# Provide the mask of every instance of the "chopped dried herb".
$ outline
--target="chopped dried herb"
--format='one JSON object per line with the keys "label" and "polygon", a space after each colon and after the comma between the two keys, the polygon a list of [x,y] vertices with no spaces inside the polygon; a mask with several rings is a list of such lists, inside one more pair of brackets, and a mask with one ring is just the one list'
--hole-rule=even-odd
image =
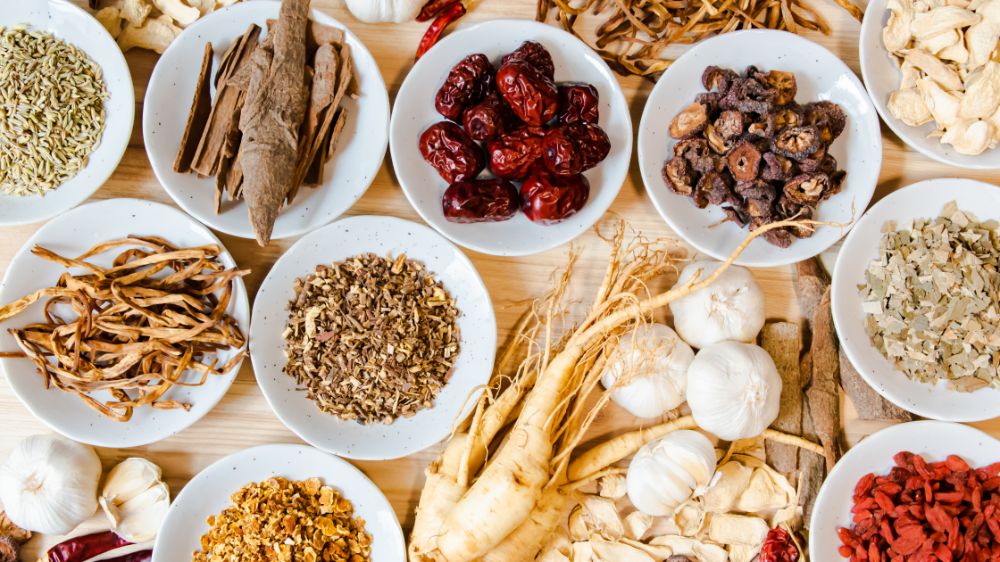
{"label": "chopped dried herb", "polygon": [[295,299],[289,305],[290,315],[284,334],[287,363],[284,371],[306,388],[308,395],[325,412],[363,423],[391,423],[399,417],[411,416],[421,409],[431,407],[438,393],[446,382],[459,353],[458,311],[448,291],[421,263],[408,259],[402,254],[393,259],[370,254],[363,254],[329,266],[319,265],[315,272],[295,283]]}
{"label": "chopped dried herb", "polygon": [[865,275],[867,281],[860,286],[866,318],[866,329],[874,345],[901,371],[914,380],[930,383],[946,381],[952,390],[971,391],[987,387],[1000,388],[997,368],[1000,363],[1000,310],[997,303],[1000,296],[1000,239],[997,220],[981,222],[953,202],[946,205],[937,219],[919,219],[903,224],[890,221],[884,225],[878,258],[870,263]]}

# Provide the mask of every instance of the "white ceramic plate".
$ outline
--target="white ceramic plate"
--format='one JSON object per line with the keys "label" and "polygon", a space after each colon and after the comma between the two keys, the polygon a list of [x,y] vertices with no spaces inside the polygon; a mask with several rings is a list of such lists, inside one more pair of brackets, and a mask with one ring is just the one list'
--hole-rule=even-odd
{"label": "white ceramic plate", "polygon": [[[813,101],[828,100],[839,104],[848,116],[846,130],[832,145],[830,152],[847,174],[843,191],[818,205],[817,220],[847,225],[858,218],[869,202],[877,182],[882,156],[882,146],[878,117],[861,83],[841,60],[828,50],[802,37],[782,31],[755,30],[724,34],[698,43],[686,52],[664,72],[648,98],[638,132],[639,165],[647,193],[662,217],[676,232],[699,251],[717,259],[725,259],[745,238],[749,231],[725,220],[725,215],[718,205],[699,210],[689,198],[670,192],[660,173],[676,142],[669,136],[668,127],[675,115],[692,102],[697,94],[704,92],[700,76],[708,65],[722,66],[741,72],[751,63],[765,70],[783,70],[795,73],[798,88],[797,101],[802,104]],[[826,250],[845,234],[845,228],[821,226],[811,238],[795,240],[789,248],[781,249],[762,239],[755,240],[737,260],[738,264],[759,267],[781,266],[808,259]]]}
{"label": "white ceramic plate", "polygon": [[[172,168],[186,124],[205,44],[211,42],[214,49],[213,78],[225,49],[253,23],[266,29],[266,20],[277,18],[280,2],[262,0],[239,3],[212,13],[186,28],[162,55],[151,76],[145,99],[143,115],[143,131],[147,153],[157,178],[177,204],[201,222],[221,232],[245,238],[254,238],[245,203],[224,200],[220,215],[214,211],[214,178],[199,178],[195,175],[175,173]],[[294,201],[280,212],[270,238],[279,239],[297,236],[330,222],[351,207],[367,190],[381,166],[387,143],[389,112],[388,95],[378,66],[366,47],[345,25],[317,10],[312,10],[310,17],[314,21],[344,29],[352,54],[359,98],[344,100],[348,117],[334,156],[325,166],[322,184],[314,188],[302,187]]]}
{"label": "white ceramic plate", "polygon": [[907,451],[924,456],[928,461],[937,462],[952,454],[960,456],[975,468],[1000,461],[1000,441],[981,431],[965,425],[935,421],[916,421],[889,427],[869,436],[853,447],[839,460],[822,485],[813,508],[810,526],[809,554],[812,561],[833,562],[845,560],[837,551],[841,545],[836,529],[852,525],[853,492],[859,479],[868,473],[887,474],[894,465],[893,456],[900,451]]}
{"label": "white ceramic plate", "polygon": [[[356,459],[380,460],[402,457],[426,448],[447,436],[463,408],[471,405],[478,387],[487,383],[492,369],[496,343],[496,322],[489,295],[472,263],[453,245],[426,226],[392,217],[358,216],[341,220],[311,233],[298,241],[284,253],[269,272],[255,298],[250,336],[250,352],[258,383],[271,407],[284,424],[304,440],[321,449]],[[330,263],[368,252],[395,257],[403,252],[411,259],[422,262],[450,292],[460,313],[457,322],[460,333],[460,354],[449,380],[438,396],[433,407],[421,410],[412,417],[398,419],[391,425],[379,424],[364,425],[322,412],[283,370],[286,363],[282,334],[288,317],[287,303],[294,298],[293,282],[312,273],[317,265]]]}
{"label": "white ceramic plate", "polygon": [[405,544],[401,527],[391,506],[380,490],[361,471],[342,459],[307,446],[287,444],[275,444],[249,448],[221,459],[197,474],[176,497],[167,514],[153,548],[153,562],[174,562],[191,559],[192,552],[200,550],[200,537],[210,530],[205,520],[232,505],[230,497],[243,486],[252,482],[260,482],[273,477],[301,480],[318,477],[326,484],[339,490],[343,496],[353,504],[355,516],[365,520],[365,529],[372,537],[372,562],[397,562],[405,559]]}
{"label": "white ceramic plate", "polygon": [[[219,260],[229,268],[236,267],[235,261],[210,231],[180,211],[163,204],[135,199],[111,199],[84,205],[61,215],[40,228],[15,255],[0,285],[0,302],[5,304],[56,282],[65,268],[30,254],[31,247],[40,245],[64,256],[77,256],[96,244],[134,234],[159,236],[179,246],[218,245],[224,249]],[[239,370],[239,365],[228,375],[211,377],[200,387],[172,387],[163,398],[192,403],[191,411],[137,408],[129,422],[117,422],[103,416],[76,396],[53,389],[46,390],[33,362],[22,358],[0,358],[0,369],[20,400],[36,417],[54,430],[74,440],[98,446],[119,448],[141,446],[167,438],[190,426],[211,410],[227,391]],[[18,315],[0,324],[0,350],[17,350],[16,344],[8,329],[43,320],[42,311],[45,298]],[[244,283],[238,278],[228,311],[245,332],[249,323],[249,303]],[[113,250],[92,259],[95,263],[109,265],[117,251]],[[218,356],[222,365],[239,351],[230,350]],[[94,396],[110,398],[109,394],[98,393]]]}
{"label": "white ceramic plate", "polygon": [[[538,253],[561,245],[575,238],[593,225],[611,205],[625,180],[631,158],[632,144],[632,128],[629,109],[616,77],[603,60],[580,40],[556,27],[527,20],[494,20],[459,29],[446,37],[417,62],[404,81],[395,100],[390,128],[390,149],[396,175],[410,203],[428,224],[458,244],[476,251],[495,255],[516,256]],[[545,226],[533,223],[520,212],[510,220],[494,223],[459,224],[447,221],[443,215],[441,197],[448,185],[422,157],[418,148],[418,137],[428,126],[445,119],[433,108],[435,94],[454,65],[472,53],[484,53],[496,64],[501,56],[514,50],[526,40],[538,41],[549,50],[554,61],[556,82],[586,82],[595,86],[600,96],[600,125],[609,136],[611,147],[609,157],[585,174],[591,185],[590,199],[581,211],[561,223]]]}
{"label": "white ceramic plate", "polygon": [[130,71],[116,42],[96,19],[84,10],[62,0],[54,0],[47,2],[5,2],[0,13],[0,27],[28,24],[31,29],[48,31],[58,38],[78,47],[100,66],[109,95],[105,105],[105,127],[98,145],[90,155],[84,168],[62,185],[43,196],[15,196],[0,194],[0,225],[26,224],[46,220],[78,205],[99,189],[115,170],[128,145],[134,118],[134,95]]}
{"label": "white ceramic plate", "polygon": [[854,227],[842,246],[834,271],[831,299],[833,316],[841,344],[850,361],[872,388],[899,407],[923,417],[951,421],[978,421],[1000,416],[1000,390],[986,388],[971,392],[950,391],[943,382],[933,385],[912,381],[893,366],[870,341],[865,329],[865,314],[862,309],[862,299],[858,286],[865,283],[864,273],[869,263],[878,256],[882,228],[886,221],[894,220],[898,223],[919,218],[936,218],[947,203],[956,201],[960,209],[974,213],[979,220],[1000,219],[1000,188],[989,184],[965,179],[935,179],[917,183],[891,193],[871,208]]}
{"label": "white ceramic plate", "polygon": [[927,137],[936,128],[933,122],[919,127],[912,127],[895,118],[889,113],[886,105],[890,94],[899,88],[902,75],[898,65],[885,47],[882,38],[882,32],[888,20],[887,0],[871,0],[868,4],[860,30],[859,47],[860,65],[865,85],[878,112],[889,127],[903,142],[923,155],[942,163],[968,169],[1000,169],[1000,147],[975,156],[959,154],[949,145],[943,144],[936,138]]}

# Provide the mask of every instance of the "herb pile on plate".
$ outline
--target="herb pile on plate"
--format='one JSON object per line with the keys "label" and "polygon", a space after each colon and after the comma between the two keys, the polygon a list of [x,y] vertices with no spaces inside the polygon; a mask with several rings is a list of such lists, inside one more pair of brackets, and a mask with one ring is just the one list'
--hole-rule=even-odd
{"label": "herb pile on plate", "polygon": [[0,96],[0,193],[11,195],[44,195],[72,178],[86,166],[88,158],[100,142],[105,126],[105,102],[109,97],[100,67],[80,49],[55,37],[50,33],[18,27],[5,29],[0,25],[0,82],[3,86]]}
{"label": "herb pile on plate", "polygon": [[350,51],[343,31],[308,20],[308,0],[283,0],[277,22],[268,22],[269,35],[259,42],[261,28],[254,24],[226,50],[215,75],[215,97],[211,97],[213,52],[211,43],[206,44],[187,123],[173,168],[177,173],[193,173],[201,177],[215,176],[215,212],[221,212],[223,193],[230,200],[246,200],[250,221],[260,246],[268,244],[277,216],[285,204],[293,201],[302,185],[316,186],[322,183],[324,166],[332,157],[348,114],[342,102],[356,93]]}
{"label": "herb pile on plate", "polygon": [[[846,128],[847,115],[840,106],[830,101],[821,101],[800,105],[795,100],[797,84],[793,73],[777,70],[765,71],[749,65],[741,74],[731,69],[708,66],[701,77],[706,90],[674,118],[669,127],[670,136],[678,140],[662,171],[666,186],[675,193],[689,197],[700,209],[712,204],[722,206],[728,220],[752,230],[770,223],[790,219],[812,219],[820,202],[841,191],[846,174],[828,150]],[[769,230],[763,237],[778,247],[789,247],[794,239],[812,236],[814,229],[807,227]]]}
{"label": "herb pile on plate", "polygon": [[295,299],[289,303],[289,319],[283,335],[287,360],[285,372],[303,386],[322,411],[362,423],[391,423],[399,417],[409,417],[422,409],[431,407],[437,395],[446,383],[459,354],[459,333],[456,323],[459,312],[446,288],[421,263],[408,259],[403,253],[392,259],[372,254],[363,254],[329,265],[317,266],[315,273],[295,282]]}
{"label": "herb pile on plate", "polygon": [[885,223],[878,257],[869,264],[861,290],[866,316],[866,329],[875,347],[911,379],[928,383],[947,382],[950,389],[972,391],[987,387],[1000,387],[997,367],[1000,357],[1000,239],[997,221],[981,222],[952,202],[934,219],[918,219],[909,224]]}

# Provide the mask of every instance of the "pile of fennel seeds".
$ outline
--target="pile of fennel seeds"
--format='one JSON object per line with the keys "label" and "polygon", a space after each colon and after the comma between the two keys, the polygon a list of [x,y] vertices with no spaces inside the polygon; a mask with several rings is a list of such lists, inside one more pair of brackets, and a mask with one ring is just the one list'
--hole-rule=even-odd
{"label": "pile of fennel seeds", "polygon": [[76,175],[86,164],[88,158],[99,142],[105,127],[105,102],[109,96],[100,67],[78,48],[55,37],[50,33],[20,27],[0,28],[0,193],[19,196],[45,195]]}

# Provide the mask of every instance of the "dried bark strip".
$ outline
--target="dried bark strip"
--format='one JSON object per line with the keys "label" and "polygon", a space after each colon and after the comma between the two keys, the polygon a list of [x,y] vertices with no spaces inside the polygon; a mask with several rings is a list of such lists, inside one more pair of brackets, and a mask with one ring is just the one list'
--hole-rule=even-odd
{"label": "dried bark strip", "polygon": [[912,421],[913,416],[885,399],[870,386],[853,367],[842,348],[839,355],[841,378],[841,384],[856,410],[859,419],[864,420],[893,421]]}
{"label": "dried bark strip", "polygon": [[839,378],[839,360],[836,335],[834,329],[830,304],[830,288],[828,287],[815,311],[812,324],[812,340],[810,348],[813,363],[811,381],[806,393],[812,420],[825,452],[827,472],[831,469],[843,453],[840,439],[841,429],[840,405],[838,392]]}
{"label": "dried bark strip", "polygon": [[[803,405],[801,373],[799,364],[802,347],[801,327],[797,324],[788,322],[778,322],[765,325],[762,335],[762,346],[774,360],[782,380],[782,388],[779,415],[770,426],[774,429],[795,435],[802,435],[802,413]],[[792,485],[796,484],[799,451],[797,447],[771,441],[766,441],[766,455],[769,464],[787,477]]]}
{"label": "dried bark strip", "polygon": [[196,83],[194,96],[182,138],[178,154],[173,165],[173,171],[180,173],[187,173],[191,171],[191,165],[196,151],[205,129],[212,107],[210,82],[212,73],[213,45],[208,41],[205,46],[200,72]]}
{"label": "dried bark strip", "polygon": [[[803,511],[803,524],[808,530],[812,512],[818,493],[826,474],[824,458],[805,450],[800,450],[798,460],[799,476],[797,490],[798,491],[799,505]],[[809,403],[804,403],[802,413],[802,436],[813,441],[818,441],[809,408]],[[812,358],[808,350],[802,358],[800,370],[804,382],[808,382],[809,377],[813,367]]]}

